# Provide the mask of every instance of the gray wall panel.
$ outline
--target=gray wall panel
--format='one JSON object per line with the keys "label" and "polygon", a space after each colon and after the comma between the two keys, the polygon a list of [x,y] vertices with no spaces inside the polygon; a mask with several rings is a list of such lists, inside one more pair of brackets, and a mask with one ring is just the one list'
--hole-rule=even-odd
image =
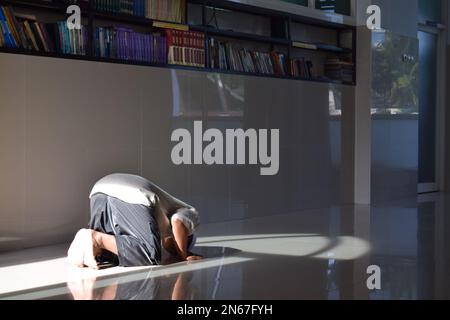
{"label": "gray wall panel", "polygon": [[[197,72],[0,54],[1,138],[2,155],[1,160],[0,205],[1,237],[16,236],[23,239],[15,244],[25,247],[40,244],[68,241],[77,229],[86,226],[89,213],[88,194],[96,180],[111,172],[126,172],[140,174],[152,180],[178,197],[193,204],[200,211],[203,223],[234,220],[249,217],[283,214],[308,208],[322,207],[339,202],[341,175],[341,121],[339,115],[330,116],[330,106],[345,95],[347,103],[354,94],[354,87],[231,75],[221,75]],[[186,128],[192,131],[193,120],[203,120],[204,128],[233,129],[239,128],[280,129],[280,170],[278,176],[264,177],[259,176],[260,166],[208,166],[204,165],[176,166],[171,162],[171,134],[174,129]],[[11,249],[13,244],[2,239],[0,249]]]}
{"label": "gray wall panel", "polygon": [[0,166],[1,170],[0,197],[1,212],[0,217],[0,250],[4,248],[16,246],[20,241],[23,235],[22,229],[25,217],[25,181],[26,177],[25,164],[25,137],[26,133],[25,122],[25,95],[18,92],[17,87],[25,89],[25,57],[15,57],[8,55],[4,55],[0,60],[0,90],[1,94],[0,107]]}

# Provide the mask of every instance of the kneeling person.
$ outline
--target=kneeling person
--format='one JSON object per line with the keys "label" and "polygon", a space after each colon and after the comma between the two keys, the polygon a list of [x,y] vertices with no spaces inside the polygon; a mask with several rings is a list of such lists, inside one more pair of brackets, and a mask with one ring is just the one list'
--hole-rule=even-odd
{"label": "kneeling person", "polygon": [[143,177],[127,174],[111,174],[98,181],[93,188],[90,195],[91,217],[88,229],[82,229],[76,235],[68,251],[68,259],[71,264],[80,267],[98,268],[99,261],[104,257],[112,254],[118,260],[118,264],[125,267],[155,265],[161,264],[162,246],[170,253],[177,256],[183,260],[198,260],[202,258],[190,252],[196,242],[194,233],[199,223],[198,212],[191,206],[174,197]]}

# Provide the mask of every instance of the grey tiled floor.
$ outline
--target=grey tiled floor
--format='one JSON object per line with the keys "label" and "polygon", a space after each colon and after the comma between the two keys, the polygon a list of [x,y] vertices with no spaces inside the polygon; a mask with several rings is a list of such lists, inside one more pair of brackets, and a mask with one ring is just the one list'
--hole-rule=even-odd
{"label": "grey tiled floor", "polygon": [[[33,249],[0,255],[0,298],[9,299],[21,298],[30,299],[163,299],[181,298],[188,299],[443,299],[450,298],[450,195],[429,195],[384,205],[370,206],[347,206],[308,211],[292,214],[200,226],[197,251],[207,257],[203,261],[192,263],[180,263],[155,267],[126,269],[116,268],[99,271],[74,269],[67,266],[64,255],[67,245]],[[381,290],[367,290],[367,268],[371,265],[378,265],[381,269]]]}

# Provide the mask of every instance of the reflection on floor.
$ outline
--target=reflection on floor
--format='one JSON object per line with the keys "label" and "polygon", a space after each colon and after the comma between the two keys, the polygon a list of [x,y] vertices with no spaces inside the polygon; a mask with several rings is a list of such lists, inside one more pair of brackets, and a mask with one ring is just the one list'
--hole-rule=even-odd
{"label": "reflection on floor", "polygon": [[[98,271],[67,267],[64,255],[68,245],[28,250],[0,255],[0,299],[441,299],[450,298],[449,246],[450,242],[450,216],[446,213],[450,207],[450,196],[440,195],[430,195],[415,199],[379,206],[359,206],[337,207],[294,214],[207,225],[203,225],[199,231],[197,251],[207,257],[203,262],[181,263],[145,268],[115,268]],[[367,268],[371,265],[378,265],[381,269],[381,290],[370,291],[367,287]]]}

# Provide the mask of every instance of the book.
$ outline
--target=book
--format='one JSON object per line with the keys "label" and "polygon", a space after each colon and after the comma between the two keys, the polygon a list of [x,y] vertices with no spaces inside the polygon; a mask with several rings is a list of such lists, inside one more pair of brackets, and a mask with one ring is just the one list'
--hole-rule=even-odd
{"label": "book", "polygon": [[18,30],[17,29],[17,24],[13,13],[11,8],[9,7],[2,7],[0,10],[4,11],[3,12],[3,16],[5,17],[6,23],[9,29],[12,39],[15,44],[16,48],[18,48],[22,47],[21,41]]}
{"label": "book", "polygon": [[318,49],[321,49],[331,51],[340,52],[344,52],[346,49],[339,47],[335,45],[322,43],[317,43],[316,45]]}
{"label": "book", "polygon": [[0,7],[0,21],[2,25],[2,29],[4,34],[5,42],[6,46],[10,48],[19,48],[19,46],[18,39],[14,36],[11,24],[10,23],[10,19],[9,19],[7,11],[5,11],[5,7]]}
{"label": "book", "polygon": [[36,23],[30,23],[30,27],[37,43],[38,49],[38,51],[47,51],[46,46],[43,39],[42,38],[36,25]]}
{"label": "book", "polygon": [[23,48],[26,40],[25,36],[22,29],[21,29],[19,24],[13,11],[12,7],[4,7],[4,11],[6,12],[7,17],[11,23],[13,32],[16,40],[20,47]]}
{"label": "book", "polygon": [[306,60],[303,56],[302,58],[298,58],[290,59],[289,63],[288,74],[293,77],[308,80],[313,79],[317,77],[315,73],[314,67],[312,61]]}
{"label": "book", "polygon": [[35,15],[23,14],[16,14],[11,7],[0,7],[0,20],[2,39],[0,45],[12,48],[21,48],[29,50],[48,52],[55,52],[54,39],[49,33],[45,24],[37,21]]}
{"label": "book", "polygon": [[153,23],[153,27],[157,28],[174,29],[178,30],[187,31],[189,30],[189,26],[187,25],[172,23],[168,22],[154,21]]}
{"label": "book", "polygon": [[6,46],[6,44],[4,36],[2,24],[0,22],[0,47],[2,47]]}
{"label": "book", "polygon": [[150,19],[174,22],[182,24],[186,22],[186,0],[146,0],[146,17]]}
{"label": "book", "polygon": [[313,50],[317,50],[318,48],[318,46],[314,44],[310,43],[301,42],[297,41],[293,41],[295,42],[292,42],[292,46],[298,48],[308,49]]}
{"label": "book", "polygon": [[350,59],[346,59],[337,57],[331,57],[326,60],[325,65],[325,75],[328,79],[332,80],[348,82],[353,82],[354,72],[354,63]]}
{"label": "book", "polygon": [[91,3],[92,8],[97,11],[113,13],[118,14],[124,14],[136,16],[141,17],[146,17],[146,0],[92,0]]}
{"label": "book", "polygon": [[170,64],[200,67],[205,67],[205,34],[201,32],[187,31],[168,29],[165,32],[167,40],[168,52],[168,63]]}
{"label": "book", "polygon": [[58,53],[74,55],[87,55],[87,43],[88,35],[86,26],[81,26],[81,29],[77,29],[69,30],[66,21],[61,21],[55,24],[50,24],[50,28],[47,28],[47,30],[52,29],[51,34],[52,33],[55,40],[55,49]]}
{"label": "book", "polygon": [[30,25],[28,20],[27,20],[23,22],[23,27],[26,33],[27,37],[27,39],[29,39],[27,47],[29,49],[34,49],[35,51],[39,51],[39,47],[36,40],[33,32]]}
{"label": "book", "polygon": [[95,53],[96,57],[134,61],[139,61],[151,63],[166,64],[167,62],[167,44],[165,36],[163,34],[156,32],[150,34],[138,33],[129,28],[117,27],[97,27],[95,31]]}
{"label": "book", "polygon": [[212,38],[209,41],[209,45],[210,59],[209,64],[212,69],[227,70],[239,72],[252,73],[266,75],[276,75],[281,76],[286,75],[286,58],[285,54],[273,51],[267,52],[261,52],[249,50],[245,48],[238,48],[230,42],[225,42]]}
{"label": "book", "polygon": [[48,48],[48,52],[53,52],[55,51],[54,42],[51,37],[44,23],[38,23],[38,27],[39,27],[43,36],[43,40]]}

